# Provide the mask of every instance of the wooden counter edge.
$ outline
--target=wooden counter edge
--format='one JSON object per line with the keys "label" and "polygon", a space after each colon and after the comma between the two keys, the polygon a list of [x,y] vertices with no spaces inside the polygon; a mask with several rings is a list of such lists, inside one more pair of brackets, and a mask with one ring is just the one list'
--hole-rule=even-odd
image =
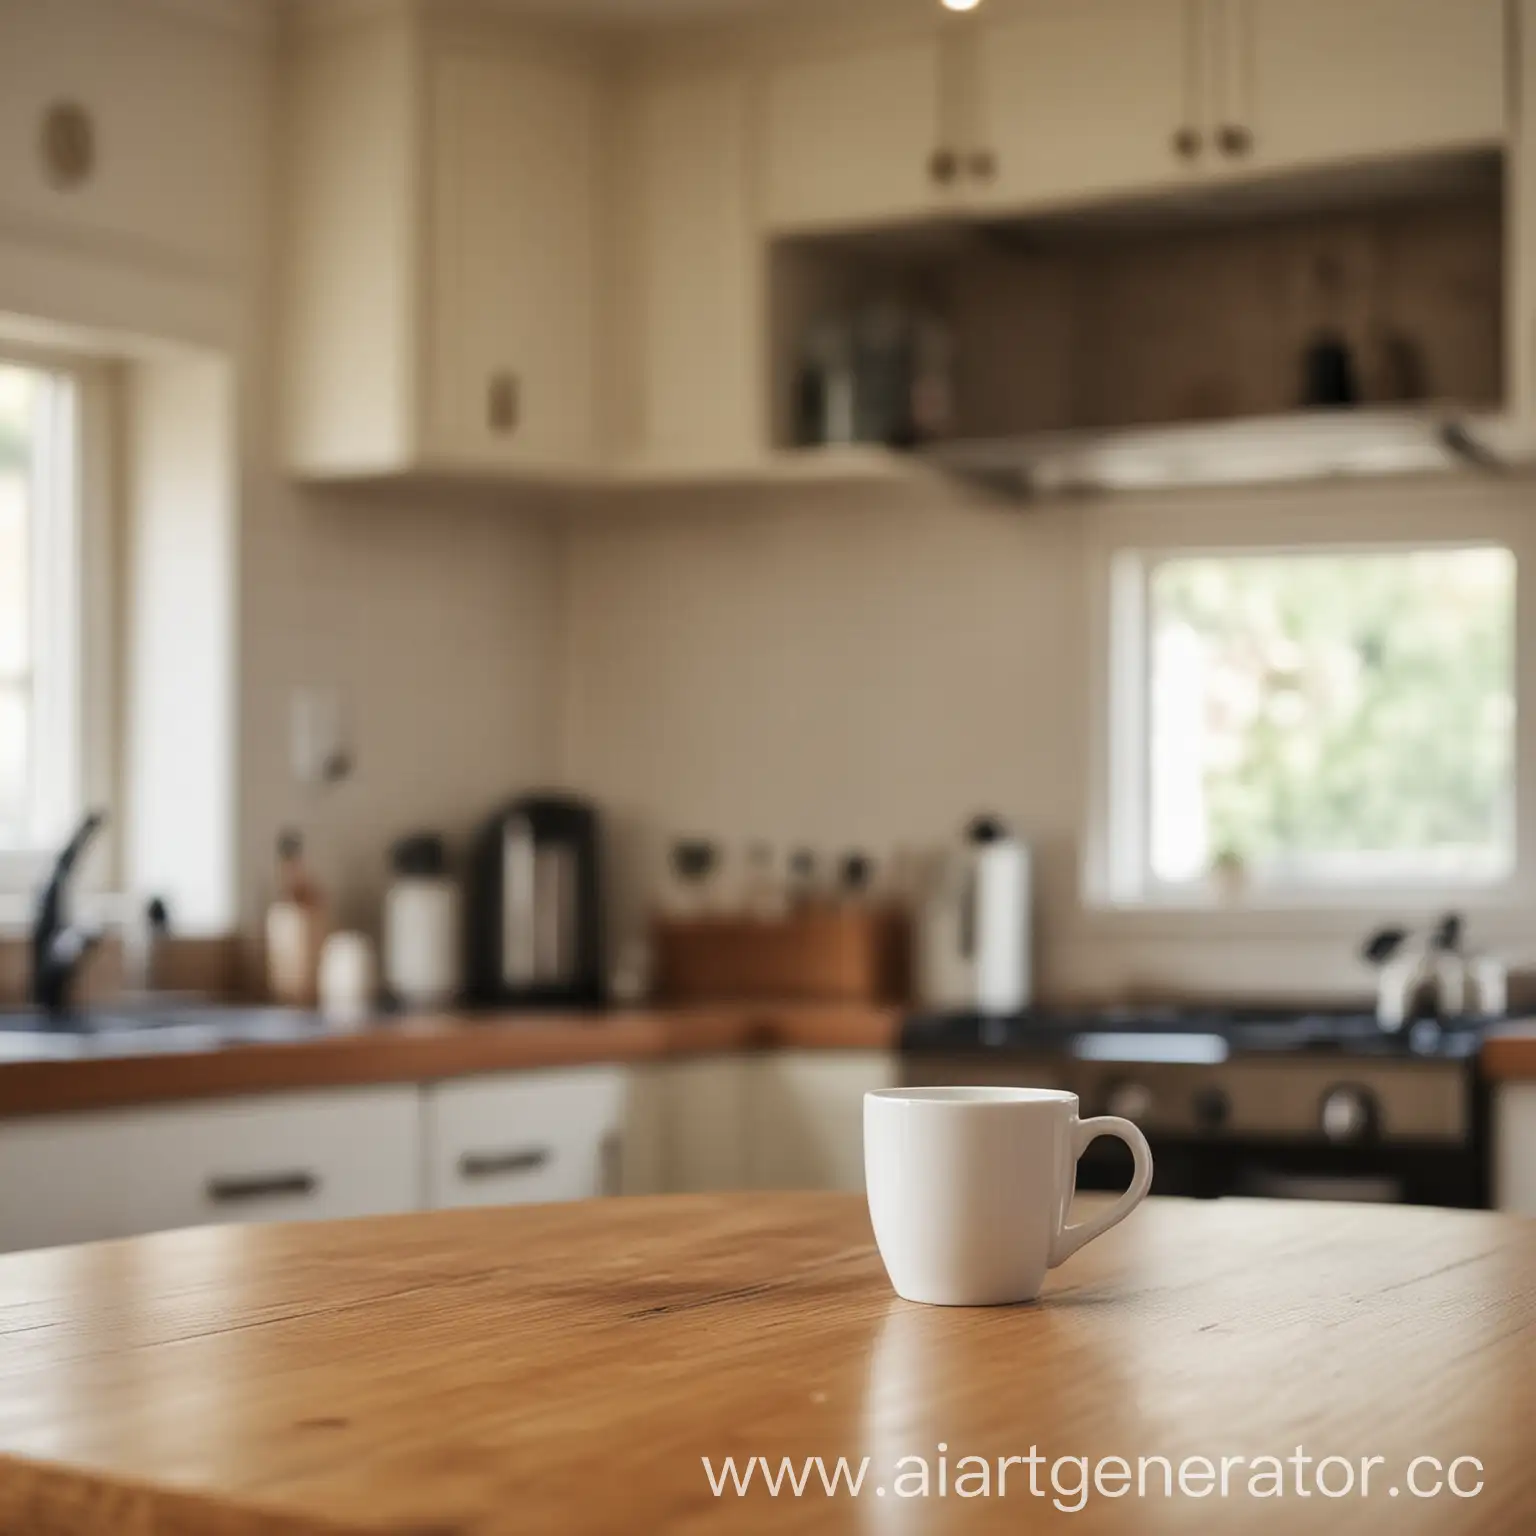
{"label": "wooden counter edge", "polygon": [[1489,1031],[1481,1047],[1480,1063],[1483,1076],[1491,1082],[1536,1080],[1536,1020],[1523,1020],[1513,1024],[1497,1026]]}
{"label": "wooden counter edge", "polygon": [[895,1047],[901,1014],[897,1008],[787,1004],[742,1004],[572,1017],[450,1015],[406,1018],[354,1033],[295,1043],[235,1046],[179,1054],[0,1062],[0,1121],[53,1114],[269,1093],[426,1082],[502,1072],[636,1062],[677,1056],[757,1050],[887,1050]]}

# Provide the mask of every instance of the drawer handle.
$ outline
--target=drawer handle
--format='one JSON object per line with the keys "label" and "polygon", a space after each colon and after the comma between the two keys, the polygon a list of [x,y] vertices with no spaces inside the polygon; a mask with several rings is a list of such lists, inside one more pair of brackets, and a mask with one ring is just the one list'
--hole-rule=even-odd
{"label": "drawer handle", "polygon": [[276,1198],[301,1198],[315,1194],[320,1186],[320,1179],[310,1171],[297,1171],[288,1173],[210,1179],[205,1187],[208,1200],[217,1204],[231,1204]]}
{"label": "drawer handle", "polygon": [[466,1153],[461,1156],[458,1163],[459,1175],[467,1181],[514,1174],[528,1174],[543,1168],[553,1161],[554,1153],[550,1147],[536,1147],[499,1152]]}
{"label": "drawer handle", "polygon": [[497,434],[510,435],[518,429],[521,416],[521,391],[518,376],[509,372],[497,372],[490,377],[487,392],[487,419],[490,429]]}

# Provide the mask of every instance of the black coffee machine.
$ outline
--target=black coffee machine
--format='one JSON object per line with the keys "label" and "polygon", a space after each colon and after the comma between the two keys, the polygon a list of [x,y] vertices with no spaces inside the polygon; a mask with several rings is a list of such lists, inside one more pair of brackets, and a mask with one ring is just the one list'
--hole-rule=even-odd
{"label": "black coffee machine", "polygon": [[470,869],[467,973],[472,1000],[485,1006],[600,1007],[605,999],[601,913],[600,828],[596,809],[583,801],[559,795],[538,795],[515,800],[491,819],[475,839]]}

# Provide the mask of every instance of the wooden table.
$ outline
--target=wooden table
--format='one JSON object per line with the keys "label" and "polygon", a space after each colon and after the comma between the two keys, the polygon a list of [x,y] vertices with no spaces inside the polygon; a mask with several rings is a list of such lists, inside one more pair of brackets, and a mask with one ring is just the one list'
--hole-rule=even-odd
{"label": "wooden table", "polygon": [[[1522,1532],[1536,1529],[1536,1225],[1493,1215],[1309,1205],[1154,1202],[1054,1275],[1041,1304],[982,1312],[926,1309],[893,1298],[856,1197],[745,1194],[448,1213],[325,1226],[206,1230],[0,1259],[0,1533],[250,1536],[269,1533],[715,1532],[1181,1531]],[[1290,1462],[1281,1497],[1253,1498],[1245,1465],[1229,1467],[1229,1496],[1165,1494],[1161,1455],[1199,1492],[1206,1478],[1198,1458],[1292,1456],[1320,1458],[1375,1456],[1370,1497],[1297,1496]],[[872,1457],[861,1495],[751,1491],[714,1498],[701,1460]],[[1456,1475],[1478,1497],[1413,1497],[1405,1482],[1416,1456],[1480,1458]],[[1056,1458],[1083,1457],[1112,1493],[1129,1464],[1128,1496],[1089,1494],[1081,1515],[1057,1513],[1052,1473],[1075,1504],[1079,1469]],[[1010,1463],[998,1497],[996,1464],[1037,1447],[1039,1498],[1030,1493],[1028,1462]],[[920,1468],[902,1457],[927,1458],[929,1497],[916,1498]],[[1421,1463],[1415,1479],[1426,1490],[1445,1475]],[[1335,1462],[1322,1475],[1337,1488],[1346,1472]]]}

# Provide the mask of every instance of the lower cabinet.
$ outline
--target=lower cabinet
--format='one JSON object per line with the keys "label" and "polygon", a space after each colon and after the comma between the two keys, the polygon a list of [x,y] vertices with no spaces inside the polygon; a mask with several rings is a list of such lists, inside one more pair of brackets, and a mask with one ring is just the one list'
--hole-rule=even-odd
{"label": "lower cabinet", "polygon": [[896,1063],[893,1055],[876,1051],[836,1052],[820,1051],[767,1053],[754,1062],[748,1118],[750,1182],[759,1189],[833,1190],[862,1192],[865,1186],[863,1147],[863,1101],[865,1093],[896,1085]]}
{"label": "lower cabinet", "polygon": [[[895,1058],[890,1053],[806,1051],[684,1058],[639,1065],[521,1072],[416,1085],[281,1094],[0,1122],[0,1252],[59,1245],[214,1223],[335,1219],[423,1209],[573,1200],[603,1195],[762,1189],[863,1190],[862,1095],[895,1082]],[[1520,1168],[1536,1169],[1536,1094],[1533,1087],[1527,1147]]]}
{"label": "lower cabinet", "polygon": [[660,1138],[659,1172],[663,1191],[685,1193],[740,1189],[750,1186],[747,1131],[749,1095],[756,1058],[740,1054],[680,1059],[660,1066],[657,1116]]}
{"label": "lower cabinet", "polygon": [[1493,1108],[1494,1149],[1494,1203],[1500,1209],[1536,1217],[1536,1083],[1505,1083],[1495,1088]]}
{"label": "lower cabinet", "polygon": [[334,1219],[410,1210],[420,1206],[420,1095],[413,1085],[219,1100],[183,1106],[56,1116],[0,1124],[0,1250],[26,1249],[221,1222]]}
{"label": "lower cabinet", "polygon": [[536,1071],[431,1084],[422,1091],[426,1204],[433,1209],[586,1199],[620,1192],[622,1185],[621,1151],[626,1101],[626,1073],[621,1069],[590,1068],[571,1071]]}
{"label": "lower cabinet", "polygon": [[896,1083],[896,1058],[886,1051],[804,1052],[776,1051],[674,1060],[647,1069],[632,1101],[636,1109],[626,1139],[625,1193],[698,1192],[755,1189],[863,1191],[862,1119],[864,1093]]}

